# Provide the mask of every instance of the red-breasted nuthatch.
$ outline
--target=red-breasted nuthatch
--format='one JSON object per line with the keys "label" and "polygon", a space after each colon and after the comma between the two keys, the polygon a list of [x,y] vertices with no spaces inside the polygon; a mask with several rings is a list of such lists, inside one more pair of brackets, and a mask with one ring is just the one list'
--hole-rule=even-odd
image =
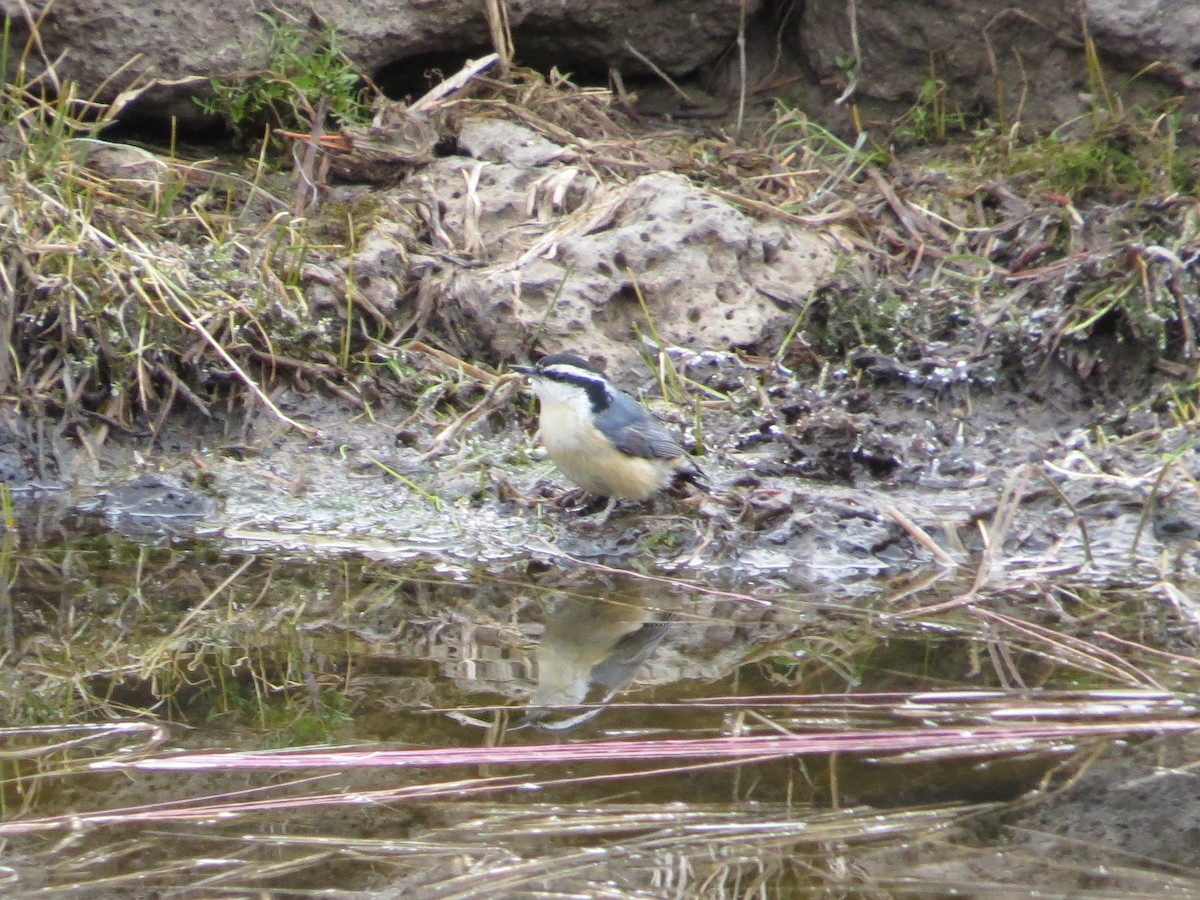
{"label": "red-breasted nuthatch", "polygon": [[540,401],[539,434],[549,456],[566,477],[589,492],[609,498],[643,500],[677,479],[692,481],[703,475],[674,437],[633,397],[619,389],[602,373],[579,357],[569,354],[552,354],[541,359],[533,366],[511,366],[529,377]]}

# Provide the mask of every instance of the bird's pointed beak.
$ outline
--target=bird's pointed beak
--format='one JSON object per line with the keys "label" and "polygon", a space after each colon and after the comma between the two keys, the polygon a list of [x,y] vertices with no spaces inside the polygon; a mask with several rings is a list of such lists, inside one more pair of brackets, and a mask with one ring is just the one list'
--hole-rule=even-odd
{"label": "bird's pointed beak", "polygon": [[530,366],[516,365],[511,365],[509,370],[514,371],[526,376],[532,376],[536,374],[536,369]]}

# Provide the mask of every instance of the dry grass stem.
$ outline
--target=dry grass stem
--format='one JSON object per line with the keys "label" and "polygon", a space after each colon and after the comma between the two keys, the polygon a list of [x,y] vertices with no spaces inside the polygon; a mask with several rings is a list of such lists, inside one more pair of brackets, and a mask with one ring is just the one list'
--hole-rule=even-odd
{"label": "dry grass stem", "polygon": [[931,553],[940,564],[947,568],[955,568],[958,564],[946,551],[939,546],[927,532],[894,506],[887,506],[884,512],[901,526],[915,541]]}

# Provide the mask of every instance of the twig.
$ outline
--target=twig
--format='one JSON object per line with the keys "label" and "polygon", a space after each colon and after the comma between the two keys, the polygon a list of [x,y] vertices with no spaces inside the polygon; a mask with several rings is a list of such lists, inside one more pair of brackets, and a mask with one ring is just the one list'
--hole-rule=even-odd
{"label": "twig", "polygon": [[418,462],[426,462],[444,453],[446,449],[458,436],[461,432],[488,412],[507,401],[512,391],[507,389],[520,383],[523,377],[514,373],[496,379],[490,386],[482,400],[440,432],[432,441],[429,449],[418,457]]}
{"label": "twig", "polygon": [[1003,544],[1012,525],[1030,477],[1030,466],[1025,465],[1015,471],[1006,485],[990,526],[986,531],[986,545],[982,554],[976,576],[971,588],[971,593],[976,593],[987,582],[996,561],[1003,551]]}
{"label": "twig", "polygon": [[292,369],[316,377],[334,377],[340,374],[340,370],[334,366],[311,362],[278,355],[252,347],[247,350],[253,356],[261,361],[269,363],[273,367],[277,366]]}
{"label": "twig", "polygon": [[[197,395],[168,366],[161,364],[154,364],[153,369],[168,382],[173,392],[178,392],[202,414],[204,418],[211,420],[214,418],[206,403]],[[166,407],[169,409],[171,404],[167,402]],[[154,428],[156,434],[159,428]]]}
{"label": "twig", "polygon": [[1169,660],[1172,664],[1190,666],[1194,668],[1200,668],[1200,661],[1195,658],[1167,652],[1114,635],[1106,631],[1100,630],[1093,632],[1094,637],[1113,642],[1124,647],[1130,648],[1154,657]]}
{"label": "twig", "polygon": [[433,88],[410,106],[409,111],[412,115],[425,116],[432,112],[439,103],[464,87],[474,78],[486,72],[500,61],[499,53],[492,53],[474,61],[468,61],[460,71]]}
{"label": "twig", "polygon": [[1085,558],[1089,564],[1094,564],[1094,559],[1091,550],[1091,545],[1086,525],[1081,515],[1062,489],[1049,475],[1044,468],[1038,467],[1033,470],[1059,497],[1072,513],[1076,523],[1080,530]]}
{"label": "twig", "polygon": [[414,341],[404,346],[404,350],[426,356],[445,367],[469,376],[482,383],[490,384],[504,377],[492,373],[464,361],[443,350],[432,347],[420,341]]}
{"label": "twig", "polygon": [[948,568],[957,567],[957,562],[942,548],[937,544],[927,532],[894,506],[888,506],[885,510],[886,514],[904,529],[915,541],[929,551],[939,563]]}
{"label": "twig", "polygon": [[1056,631],[1034,623],[976,606],[972,611],[985,620],[1006,626],[1070,655],[1091,662],[1095,670],[1126,679],[1139,687],[1149,687],[1162,691],[1168,690],[1150,675],[1119,655],[1076,637]]}
{"label": "twig", "polygon": [[853,97],[856,91],[859,72],[862,62],[858,31],[857,5],[856,0],[847,0],[847,13],[850,27],[851,49],[854,65],[848,85],[839,97],[834,101],[834,105],[842,105]]}
{"label": "twig", "polygon": [[737,37],[737,43],[739,70],[739,94],[735,130],[735,134],[740,136],[743,130],[747,91],[746,25],[747,10],[746,5],[746,0],[740,0],[739,9],[739,27]]}
{"label": "twig", "polygon": [[625,49],[648,68],[657,76],[689,107],[695,107],[699,105],[687,93],[658,66],[629,42],[625,41]]}
{"label": "twig", "polygon": [[1130,556],[1136,558],[1137,551],[1143,534],[1150,517],[1150,512],[1156,501],[1168,471],[1173,468],[1185,452],[1191,452],[1194,448],[1192,441],[1188,441],[1177,451],[1170,455],[1159,471],[1151,486],[1150,492],[1140,514],[1138,525],[1130,549]]}
{"label": "twig", "polygon": [[485,0],[485,13],[493,46],[501,61],[500,76],[506,75],[513,58],[515,50],[508,13],[506,0]]}
{"label": "twig", "polygon": [[489,164],[481,160],[475,164],[468,173],[464,168],[461,173],[465,181],[464,209],[462,215],[462,251],[473,257],[480,257],[483,253],[483,239],[479,226],[483,205],[478,190],[480,178],[483,171]]}
{"label": "twig", "polygon": [[320,144],[324,133],[324,124],[328,109],[328,100],[322,96],[313,115],[309,133],[305,139],[303,155],[299,155],[299,144],[293,150],[299,157],[296,161],[296,182],[291,207],[292,215],[299,216],[318,202],[320,190],[315,173]]}
{"label": "twig", "polygon": [[392,477],[431,502],[437,512],[442,512],[442,503],[441,498],[422,488],[418,484],[369,454],[364,454],[365,458]]}
{"label": "twig", "polygon": [[631,570],[614,567],[573,556],[546,542],[543,542],[544,549],[551,555],[594,570],[667,585],[705,595],[726,598],[768,607],[773,604],[769,601],[747,594],[725,591],[709,587],[705,585],[680,579],[651,575]]}

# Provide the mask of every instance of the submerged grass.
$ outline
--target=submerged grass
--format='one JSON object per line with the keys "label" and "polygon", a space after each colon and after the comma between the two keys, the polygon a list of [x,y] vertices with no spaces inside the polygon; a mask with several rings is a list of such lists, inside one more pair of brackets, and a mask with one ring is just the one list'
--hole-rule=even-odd
{"label": "submerged grass", "polygon": [[[1097,585],[1086,573],[1058,573],[1049,592],[1022,560],[992,559],[987,580],[945,569],[923,584],[880,598],[876,609],[791,596],[777,589],[749,594],[726,591],[685,578],[651,578],[613,568],[566,564],[537,580],[503,568],[476,572],[470,582],[428,571],[422,562],[405,571],[359,562],[316,566],[250,556],[231,561],[212,549],[155,549],[93,539],[52,554],[27,545],[6,576],[10,591],[26,596],[62,596],[54,608],[21,605],[6,652],[14,664],[2,714],[9,723],[27,725],[125,715],[138,708],[174,722],[222,721],[270,734],[272,744],[308,743],[315,725],[337,731],[360,699],[373,704],[367,669],[402,650],[416,658],[440,659],[448,640],[495,641],[497,658],[522,659],[530,652],[529,633],[520,621],[555,597],[614,598],[615,583],[629,591],[633,627],[645,620],[636,597],[690,597],[690,605],[668,617],[682,637],[720,622],[714,610],[723,606],[756,610],[781,624],[779,634],[747,645],[727,662],[778,690],[833,691],[887,685],[904,690],[934,690],[969,676],[973,686],[1003,688],[1097,688],[1180,691],[1196,666],[1160,647],[1168,634],[1184,640],[1195,628],[1187,610],[1154,600],[1155,620],[1145,617],[1146,589]],[[480,671],[480,690],[507,692],[503,666],[494,680]],[[1152,588],[1177,597],[1187,593],[1164,571]],[[445,658],[454,671],[475,669],[476,663]],[[76,613],[84,608],[109,610],[104,617]]]}
{"label": "submerged grass", "polygon": [[[585,893],[620,862],[623,891],[636,892],[667,877],[689,896],[718,896],[749,880],[766,890],[873,889],[897,878],[893,855],[920,845],[917,859],[954,861],[975,846],[970,823],[995,805],[974,803],[836,809],[852,796],[873,800],[932,781],[946,791],[988,788],[1006,800],[1063,764],[1058,784],[1109,739],[1126,741],[1200,729],[1187,689],[1195,662],[1163,651],[1128,610],[1143,607],[1137,591],[1104,594],[1062,577],[1054,598],[1025,576],[1027,561],[991,555],[985,580],[943,567],[941,577],[882,598],[876,610],[790,596],[775,586],[740,594],[676,577],[668,583],[625,577],[612,567],[561,566],[539,574],[502,567],[463,579],[431,569],[332,559],[319,566],[259,557],[229,558],[215,547],[137,547],[107,536],[47,554],[28,544],[7,579],[14,596],[55,600],[15,605],[6,652],[8,716],[30,716],[28,726],[0,731],[0,836],[30,864],[51,872],[55,888],[158,882],[296,888],[329,885],[337,861],[357,863],[337,883],[367,890],[381,878],[427,896],[470,896],[483,880],[516,892],[553,887]],[[548,618],[563,599],[609,603],[648,590],[651,602],[671,610],[668,655],[705,674],[701,691],[671,688],[676,676],[602,712],[609,731],[561,742],[511,723],[532,686],[533,655],[552,629]],[[713,650],[706,635],[735,618],[719,604],[758,612],[777,637],[721,646],[724,662],[699,665]],[[60,866],[48,866],[49,846],[82,824],[88,837]],[[558,628],[587,659],[586,637],[615,616],[609,612],[589,627]],[[115,716],[119,724],[71,728],[61,722]],[[990,531],[1002,544],[1006,506],[1000,503]],[[1132,868],[1138,884],[1158,884],[1151,869]],[[204,770],[203,787],[170,771]],[[447,766],[470,767],[449,779],[433,774]],[[118,846],[149,854],[130,864]],[[393,824],[387,840],[377,834],[381,815]],[[170,832],[170,842],[128,836]],[[670,592],[688,599],[681,608],[664,602]],[[121,800],[112,800],[112,777],[121,778]]]}
{"label": "submerged grass", "polygon": [[[87,851],[69,854],[63,864],[49,869],[58,889],[101,883],[97,879],[162,877],[167,885],[189,877],[203,858],[223,847],[228,864],[207,870],[214,886],[231,879],[281,889],[337,883],[366,890],[381,878],[417,896],[477,896],[480,891],[553,889],[582,892],[604,879],[611,890],[634,892],[668,883],[689,896],[719,896],[748,877],[766,890],[860,890],[907,881],[914,890],[955,873],[956,885],[974,884],[968,869],[952,868],[981,841],[972,826],[1003,808],[998,802],[840,806],[808,800],[808,771],[793,765],[782,780],[769,748],[745,734],[716,741],[660,742],[626,740],[605,745],[605,757],[621,764],[594,775],[578,770],[600,745],[449,749],[399,753],[346,751],[226,754],[219,757],[115,751],[93,764],[91,777],[103,779],[114,766],[136,780],[140,767],[178,769],[213,767],[228,775],[265,769],[276,773],[335,766],[340,773],[335,791],[326,778],[273,777],[269,783],[230,779],[230,788],[206,795],[0,822],[0,835],[34,860],[64,830],[87,826]],[[806,753],[835,736],[841,750],[869,754],[860,764],[913,776],[923,764],[945,782],[948,759],[963,759],[977,784],[987,764],[1016,749],[1018,759],[1043,761],[1032,768],[1053,773],[1053,759],[1104,731],[1116,735],[1159,733],[1175,724],[1195,730],[1194,710],[1183,710],[1168,697],[1124,692],[1017,698],[956,692],[944,696],[727,698],[726,708],[743,716],[761,708],[757,729],[766,740]],[[364,767],[393,769],[403,756],[423,766],[517,763],[524,770],[568,760],[573,773],[565,776],[485,774],[450,780],[411,779],[398,787],[394,773],[378,788],[355,777],[355,788],[345,789],[346,775]],[[140,845],[144,856],[138,866],[112,868],[106,863],[125,828],[172,834],[171,841]],[[996,871],[990,880],[997,885],[1020,886],[1048,875],[1073,883],[1052,861],[1035,873]],[[734,761],[670,763],[684,743],[710,756],[741,747]],[[1148,886],[1179,876],[1132,863],[1122,877]],[[921,719],[925,727],[854,733],[854,723]],[[372,811],[367,828],[322,824],[368,804]],[[841,727],[836,735],[789,733],[836,717]],[[335,874],[328,864],[349,855],[370,868]],[[687,801],[653,802],[659,793],[687,785]],[[1060,786],[1079,768],[1079,761],[1062,767],[1052,778]],[[851,756],[841,756],[848,786],[860,781],[852,776]],[[539,801],[512,802],[536,785]],[[389,821],[387,839],[377,836],[381,819]],[[1178,712],[1193,716],[1192,722],[1170,720]]]}

